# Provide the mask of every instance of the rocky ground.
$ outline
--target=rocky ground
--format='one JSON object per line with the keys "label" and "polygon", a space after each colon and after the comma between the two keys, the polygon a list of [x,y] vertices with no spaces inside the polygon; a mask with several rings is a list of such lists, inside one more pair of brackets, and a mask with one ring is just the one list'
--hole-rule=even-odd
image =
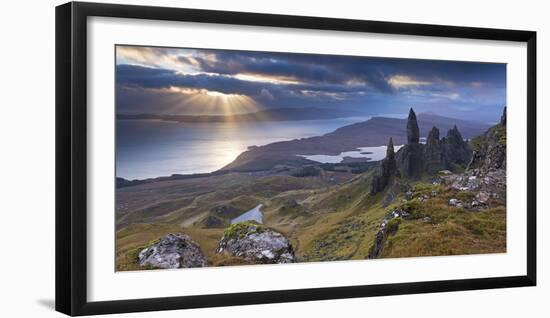
{"label": "rocky ground", "polygon": [[[404,174],[409,179],[419,179],[425,173],[431,174],[435,171],[435,175],[417,183],[412,189],[407,189],[403,196],[404,204],[399,205],[386,213],[375,235],[374,241],[369,251],[368,258],[377,258],[382,256],[384,247],[392,244],[388,239],[397,233],[402,221],[420,221],[434,225],[439,225],[432,216],[435,208],[439,209],[438,218],[452,219],[456,210],[468,212],[480,212],[498,208],[506,210],[506,108],[499,123],[491,128],[468,144],[462,138],[456,126],[448,132],[446,138],[439,140],[439,130],[434,126],[428,136],[426,145],[418,144],[419,135],[415,115],[411,108],[407,127],[408,143],[397,155],[397,163],[394,154],[389,152],[379,168],[378,177],[374,177],[371,192],[380,192],[393,180],[396,184],[403,181],[399,178],[390,178],[390,176]],[[454,173],[450,170],[434,170],[436,169],[451,169],[462,166],[467,168],[461,173]],[[503,217],[491,220],[505,228],[505,212]],[[391,196],[386,200],[388,205],[399,196],[390,190]],[[493,247],[495,252],[505,247],[505,243]],[[467,221],[480,221],[476,216],[470,216]],[[487,250],[470,249],[470,254]],[[445,201],[450,209],[440,205]],[[484,229],[474,228],[479,233]],[[417,187],[423,191],[415,191]],[[502,236],[502,232],[496,235]]]}
{"label": "rocky ground", "polygon": [[[292,263],[296,261],[293,248],[290,242],[285,236],[278,232],[250,221],[233,224],[226,229],[218,244],[217,251],[215,266],[243,264],[267,264]],[[187,234],[168,234],[142,249],[137,256],[139,267],[146,269],[165,269],[199,267],[208,267],[208,262],[197,243],[192,240]]]}
{"label": "rocky ground", "polygon": [[[367,258],[378,258],[383,256],[384,248],[389,245],[388,240],[397,234],[402,224],[428,224],[432,226],[423,229],[427,233],[433,231],[443,224],[447,225],[449,220],[458,226],[472,222],[476,222],[481,218],[489,219],[505,227],[505,213],[501,214],[501,209],[505,207],[506,197],[506,172],[502,169],[486,171],[481,169],[475,169],[459,174],[453,173],[447,170],[441,171],[438,176],[432,178],[430,183],[419,182],[400,195],[401,202],[394,205],[388,211],[380,224]],[[503,240],[503,244],[493,248],[495,252],[500,251],[506,246]],[[486,250],[478,250],[471,248],[470,253],[483,252]],[[483,231],[483,228],[475,228],[474,231]],[[494,210],[499,215],[493,216]],[[438,208],[437,214],[433,209]]]}
{"label": "rocky ground", "polygon": [[470,209],[479,209],[486,208],[493,201],[504,203],[506,200],[506,174],[505,170],[501,169],[486,171],[479,169],[474,169],[462,174],[455,174],[445,175],[440,177],[440,183],[447,185],[451,188],[461,191],[468,191],[476,194],[471,201],[464,202],[456,198],[449,199],[449,204],[454,206],[463,207]]}

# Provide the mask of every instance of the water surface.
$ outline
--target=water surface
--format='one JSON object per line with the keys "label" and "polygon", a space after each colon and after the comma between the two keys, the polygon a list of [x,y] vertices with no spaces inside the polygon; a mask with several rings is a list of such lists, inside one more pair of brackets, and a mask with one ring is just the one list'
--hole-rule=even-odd
{"label": "water surface", "polygon": [[258,223],[262,224],[263,222],[263,214],[260,209],[261,209],[263,205],[259,203],[259,205],[255,207],[256,208],[250,210],[231,220],[231,224],[233,224],[246,221],[255,221]]}
{"label": "water surface", "polygon": [[317,136],[331,132],[340,127],[369,119],[369,117],[354,117],[337,119],[269,122],[230,123],[181,123],[156,120],[117,120],[116,176],[128,179],[141,179],[178,174],[206,173],[218,170],[233,161],[236,157],[250,146],[259,146],[275,142]]}
{"label": "water surface", "polygon": [[[349,151],[343,152],[337,155],[301,155],[305,158],[314,161],[322,163],[339,163],[343,161],[345,157],[360,158],[365,158],[369,161],[378,161],[384,159],[386,155],[387,146],[383,145],[384,146],[364,147],[359,147],[358,150],[353,151]],[[394,145],[394,151],[398,151],[403,145]]]}

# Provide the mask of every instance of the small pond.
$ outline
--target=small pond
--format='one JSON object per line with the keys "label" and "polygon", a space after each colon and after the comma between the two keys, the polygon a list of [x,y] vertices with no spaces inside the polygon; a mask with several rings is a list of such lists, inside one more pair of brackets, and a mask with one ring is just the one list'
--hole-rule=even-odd
{"label": "small pond", "polygon": [[260,209],[261,209],[263,205],[259,204],[254,208],[250,210],[231,220],[231,224],[233,224],[246,221],[254,221],[258,223],[263,224],[263,214]]}

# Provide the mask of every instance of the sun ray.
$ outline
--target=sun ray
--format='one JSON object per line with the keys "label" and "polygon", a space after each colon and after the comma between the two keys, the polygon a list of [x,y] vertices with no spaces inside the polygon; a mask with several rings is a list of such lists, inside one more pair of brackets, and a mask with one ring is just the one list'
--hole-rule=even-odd
{"label": "sun ray", "polygon": [[[189,109],[195,110],[191,112],[199,114],[215,114],[227,116],[229,120],[231,115],[246,113],[253,113],[263,109],[262,105],[249,96],[241,94],[234,94],[204,89],[200,89],[184,87],[171,87],[167,90],[172,94],[180,97],[180,110],[186,109],[187,113]],[[172,108],[175,113],[179,113],[177,108]]]}

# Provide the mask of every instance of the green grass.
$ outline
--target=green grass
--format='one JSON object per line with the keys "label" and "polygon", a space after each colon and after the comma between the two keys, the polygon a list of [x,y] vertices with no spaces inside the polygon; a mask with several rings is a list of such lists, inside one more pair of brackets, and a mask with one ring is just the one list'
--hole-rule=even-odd
{"label": "green grass", "polygon": [[223,237],[227,239],[231,238],[235,238],[239,239],[244,237],[247,234],[260,233],[264,232],[265,229],[257,223],[252,221],[244,221],[246,222],[241,222],[233,224],[226,228],[223,233]]}
{"label": "green grass", "polygon": [[455,197],[463,202],[467,203],[472,201],[475,197],[476,193],[471,191],[461,191],[457,193]]}
{"label": "green grass", "polygon": [[400,224],[402,223],[402,219],[400,218],[392,218],[394,219],[390,219],[387,223],[387,232],[391,234],[395,233],[398,229]]}
{"label": "green grass", "polygon": [[[412,216],[402,220],[398,230],[394,235],[390,235],[380,257],[386,258],[424,256],[491,253],[506,252],[506,210],[504,206],[500,206],[480,211],[452,207],[447,204],[449,198],[456,197],[466,201],[472,198],[474,194],[466,191],[462,192],[449,191],[425,202],[409,202],[405,204]],[[419,217],[431,217],[428,223]]]}
{"label": "green grass", "polygon": [[123,271],[147,269],[139,266],[137,256],[141,250],[149,246],[157,240],[169,234],[174,234],[181,233],[189,235],[200,247],[203,253],[209,261],[215,256],[218,243],[223,233],[223,229],[212,229],[184,228],[178,225],[172,224],[132,224],[117,232],[115,245],[116,249],[116,271]]}
{"label": "green grass", "polygon": [[[151,242],[170,233],[185,233],[199,244],[210,265],[217,266],[244,265],[247,261],[222,253],[216,253],[218,242],[223,235],[241,235],[249,223],[241,223],[222,228],[200,228],[200,220],[209,215],[213,215],[213,208],[220,205],[228,205],[244,212],[260,203],[264,204],[264,225],[252,224],[260,231],[265,228],[270,228],[287,236],[294,247],[298,261],[314,261],[360,259],[366,258],[384,217],[394,209],[403,209],[410,213],[410,217],[389,220],[388,225],[390,229],[381,257],[386,258],[416,256],[491,253],[506,251],[506,210],[503,202],[491,201],[492,208],[478,211],[470,211],[448,205],[448,200],[455,197],[467,203],[475,196],[474,192],[452,190],[442,185],[433,185],[426,179],[407,185],[407,181],[395,177],[397,198],[385,208],[381,205],[387,190],[373,196],[368,194],[372,178],[372,172],[367,172],[339,185],[329,186],[309,177],[300,178],[284,176],[265,177],[252,180],[242,179],[228,188],[224,187],[198,195],[184,207],[161,217],[150,224],[143,223],[127,225],[116,233],[116,244],[117,270],[132,270],[141,269],[137,263],[137,254]],[[409,186],[414,188],[414,199],[404,202],[403,190]],[[419,198],[428,195],[428,200],[422,203]],[[182,224],[184,220],[195,220],[188,225]],[[437,197],[431,197],[432,190],[437,192]],[[169,204],[161,203],[162,207],[171,208]],[[173,200],[180,200],[174,194]]]}

